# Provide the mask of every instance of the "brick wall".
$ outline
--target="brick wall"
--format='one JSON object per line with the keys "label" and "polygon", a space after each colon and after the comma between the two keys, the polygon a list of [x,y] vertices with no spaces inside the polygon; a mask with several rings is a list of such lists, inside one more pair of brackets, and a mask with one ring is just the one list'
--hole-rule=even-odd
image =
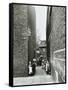
{"label": "brick wall", "polygon": [[19,77],[28,76],[28,61],[33,59],[34,57],[34,51],[36,47],[36,23],[35,10],[32,6],[26,5],[17,4],[13,4],[13,21],[14,19],[13,24],[13,67],[14,77]]}
{"label": "brick wall", "polygon": [[52,51],[55,51],[56,50],[65,48],[65,8],[63,7],[52,7],[51,21],[51,34],[50,32],[51,36],[50,34],[51,47]]}
{"label": "brick wall", "polygon": [[[62,49],[66,49],[65,48],[65,7],[51,7],[50,10],[51,8],[50,12],[47,12],[51,15],[47,17],[49,17],[49,23],[47,25],[47,32],[50,32],[48,33],[47,34],[47,48],[48,52],[47,50],[48,54],[47,53],[48,57],[49,61],[50,59],[51,65],[51,71],[54,78],[55,80],[55,75],[56,77],[55,72],[56,70],[58,73],[58,80],[60,76],[62,80],[59,80],[59,82],[65,82],[65,50]],[[54,54],[55,50],[56,51],[59,50],[60,50],[60,51],[60,52]],[[58,60],[55,59],[56,57],[57,59]],[[58,59],[61,58],[61,60]],[[62,50],[62,51],[61,53],[61,50]]]}
{"label": "brick wall", "polygon": [[28,5],[28,25],[29,27],[31,32],[31,36],[29,36],[28,45],[28,58],[31,62],[35,56],[36,44],[36,17],[35,8],[30,5],[29,7]]}
{"label": "brick wall", "polygon": [[14,54],[13,59],[13,73],[14,77],[28,76],[28,68],[27,70],[28,62],[28,35],[27,22],[28,18],[27,20],[27,6],[26,5],[22,5],[14,4],[13,7],[13,16],[14,20],[13,23],[14,21],[13,26],[13,56]]}

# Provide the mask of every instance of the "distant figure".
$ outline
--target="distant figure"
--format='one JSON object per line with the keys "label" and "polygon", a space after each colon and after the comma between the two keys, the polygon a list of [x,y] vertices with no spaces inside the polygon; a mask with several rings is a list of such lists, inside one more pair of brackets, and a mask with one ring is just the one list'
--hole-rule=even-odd
{"label": "distant figure", "polygon": [[42,59],[42,69],[44,69],[45,68],[44,59]]}
{"label": "distant figure", "polygon": [[39,64],[41,67],[42,63],[43,57],[44,56],[40,55],[39,60]]}

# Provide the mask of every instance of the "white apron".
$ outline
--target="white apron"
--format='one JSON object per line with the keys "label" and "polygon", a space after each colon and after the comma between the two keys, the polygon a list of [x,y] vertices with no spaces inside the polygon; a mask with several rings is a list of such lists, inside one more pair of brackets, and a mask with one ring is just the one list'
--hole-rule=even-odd
{"label": "white apron", "polygon": [[33,67],[29,66],[29,74],[33,73],[32,72],[32,68]]}

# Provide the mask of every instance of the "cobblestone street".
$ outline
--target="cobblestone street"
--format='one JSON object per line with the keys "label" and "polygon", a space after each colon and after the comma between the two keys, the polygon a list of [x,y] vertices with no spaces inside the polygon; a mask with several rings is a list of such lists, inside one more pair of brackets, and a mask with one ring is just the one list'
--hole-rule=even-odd
{"label": "cobblestone street", "polygon": [[44,69],[41,68],[43,67],[36,67],[36,74],[34,76],[24,77],[26,78],[22,77],[14,78],[14,83],[15,87],[17,85],[28,85],[37,84],[41,84],[54,83],[54,80],[53,80],[51,75],[47,75]]}

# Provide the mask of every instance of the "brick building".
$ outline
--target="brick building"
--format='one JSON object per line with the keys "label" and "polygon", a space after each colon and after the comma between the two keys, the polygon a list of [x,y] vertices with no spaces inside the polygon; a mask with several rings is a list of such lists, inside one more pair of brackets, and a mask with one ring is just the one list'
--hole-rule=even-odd
{"label": "brick building", "polygon": [[28,45],[28,58],[30,61],[34,60],[32,59],[36,57],[35,56],[36,44],[36,17],[35,8],[30,5],[28,7],[28,25],[30,29],[31,33],[31,36],[29,36]]}
{"label": "brick building", "polygon": [[51,61],[51,72],[53,76],[53,78],[57,80],[57,82],[65,82],[65,49],[66,51],[65,45],[65,41],[66,43],[65,38],[65,24],[66,26],[65,17],[65,12],[66,8],[64,7],[55,7],[51,6],[53,7],[48,7],[47,16],[47,33],[46,31],[47,35],[47,58],[49,61],[50,63]]}
{"label": "brick building", "polygon": [[[30,13],[29,9],[30,11],[29,5],[25,5],[13,4],[13,76],[16,77],[24,77],[28,76],[28,60],[29,60],[28,56],[31,58],[31,56],[27,54],[29,53],[29,51],[32,56],[33,58],[33,51],[32,53],[33,49],[35,46],[35,44],[34,45],[34,46],[32,45],[33,46],[32,48],[29,44],[29,43],[33,43],[32,40],[34,41],[34,44],[35,42],[35,36],[34,31],[35,33],[34,29],[35,31],[35,24],[34,26],[35,22],[33,22],[32,17],[33,19],[32,15],[36,15],[35,14],[34,8]],[[34,14],[32,14],[33,11]]]}

